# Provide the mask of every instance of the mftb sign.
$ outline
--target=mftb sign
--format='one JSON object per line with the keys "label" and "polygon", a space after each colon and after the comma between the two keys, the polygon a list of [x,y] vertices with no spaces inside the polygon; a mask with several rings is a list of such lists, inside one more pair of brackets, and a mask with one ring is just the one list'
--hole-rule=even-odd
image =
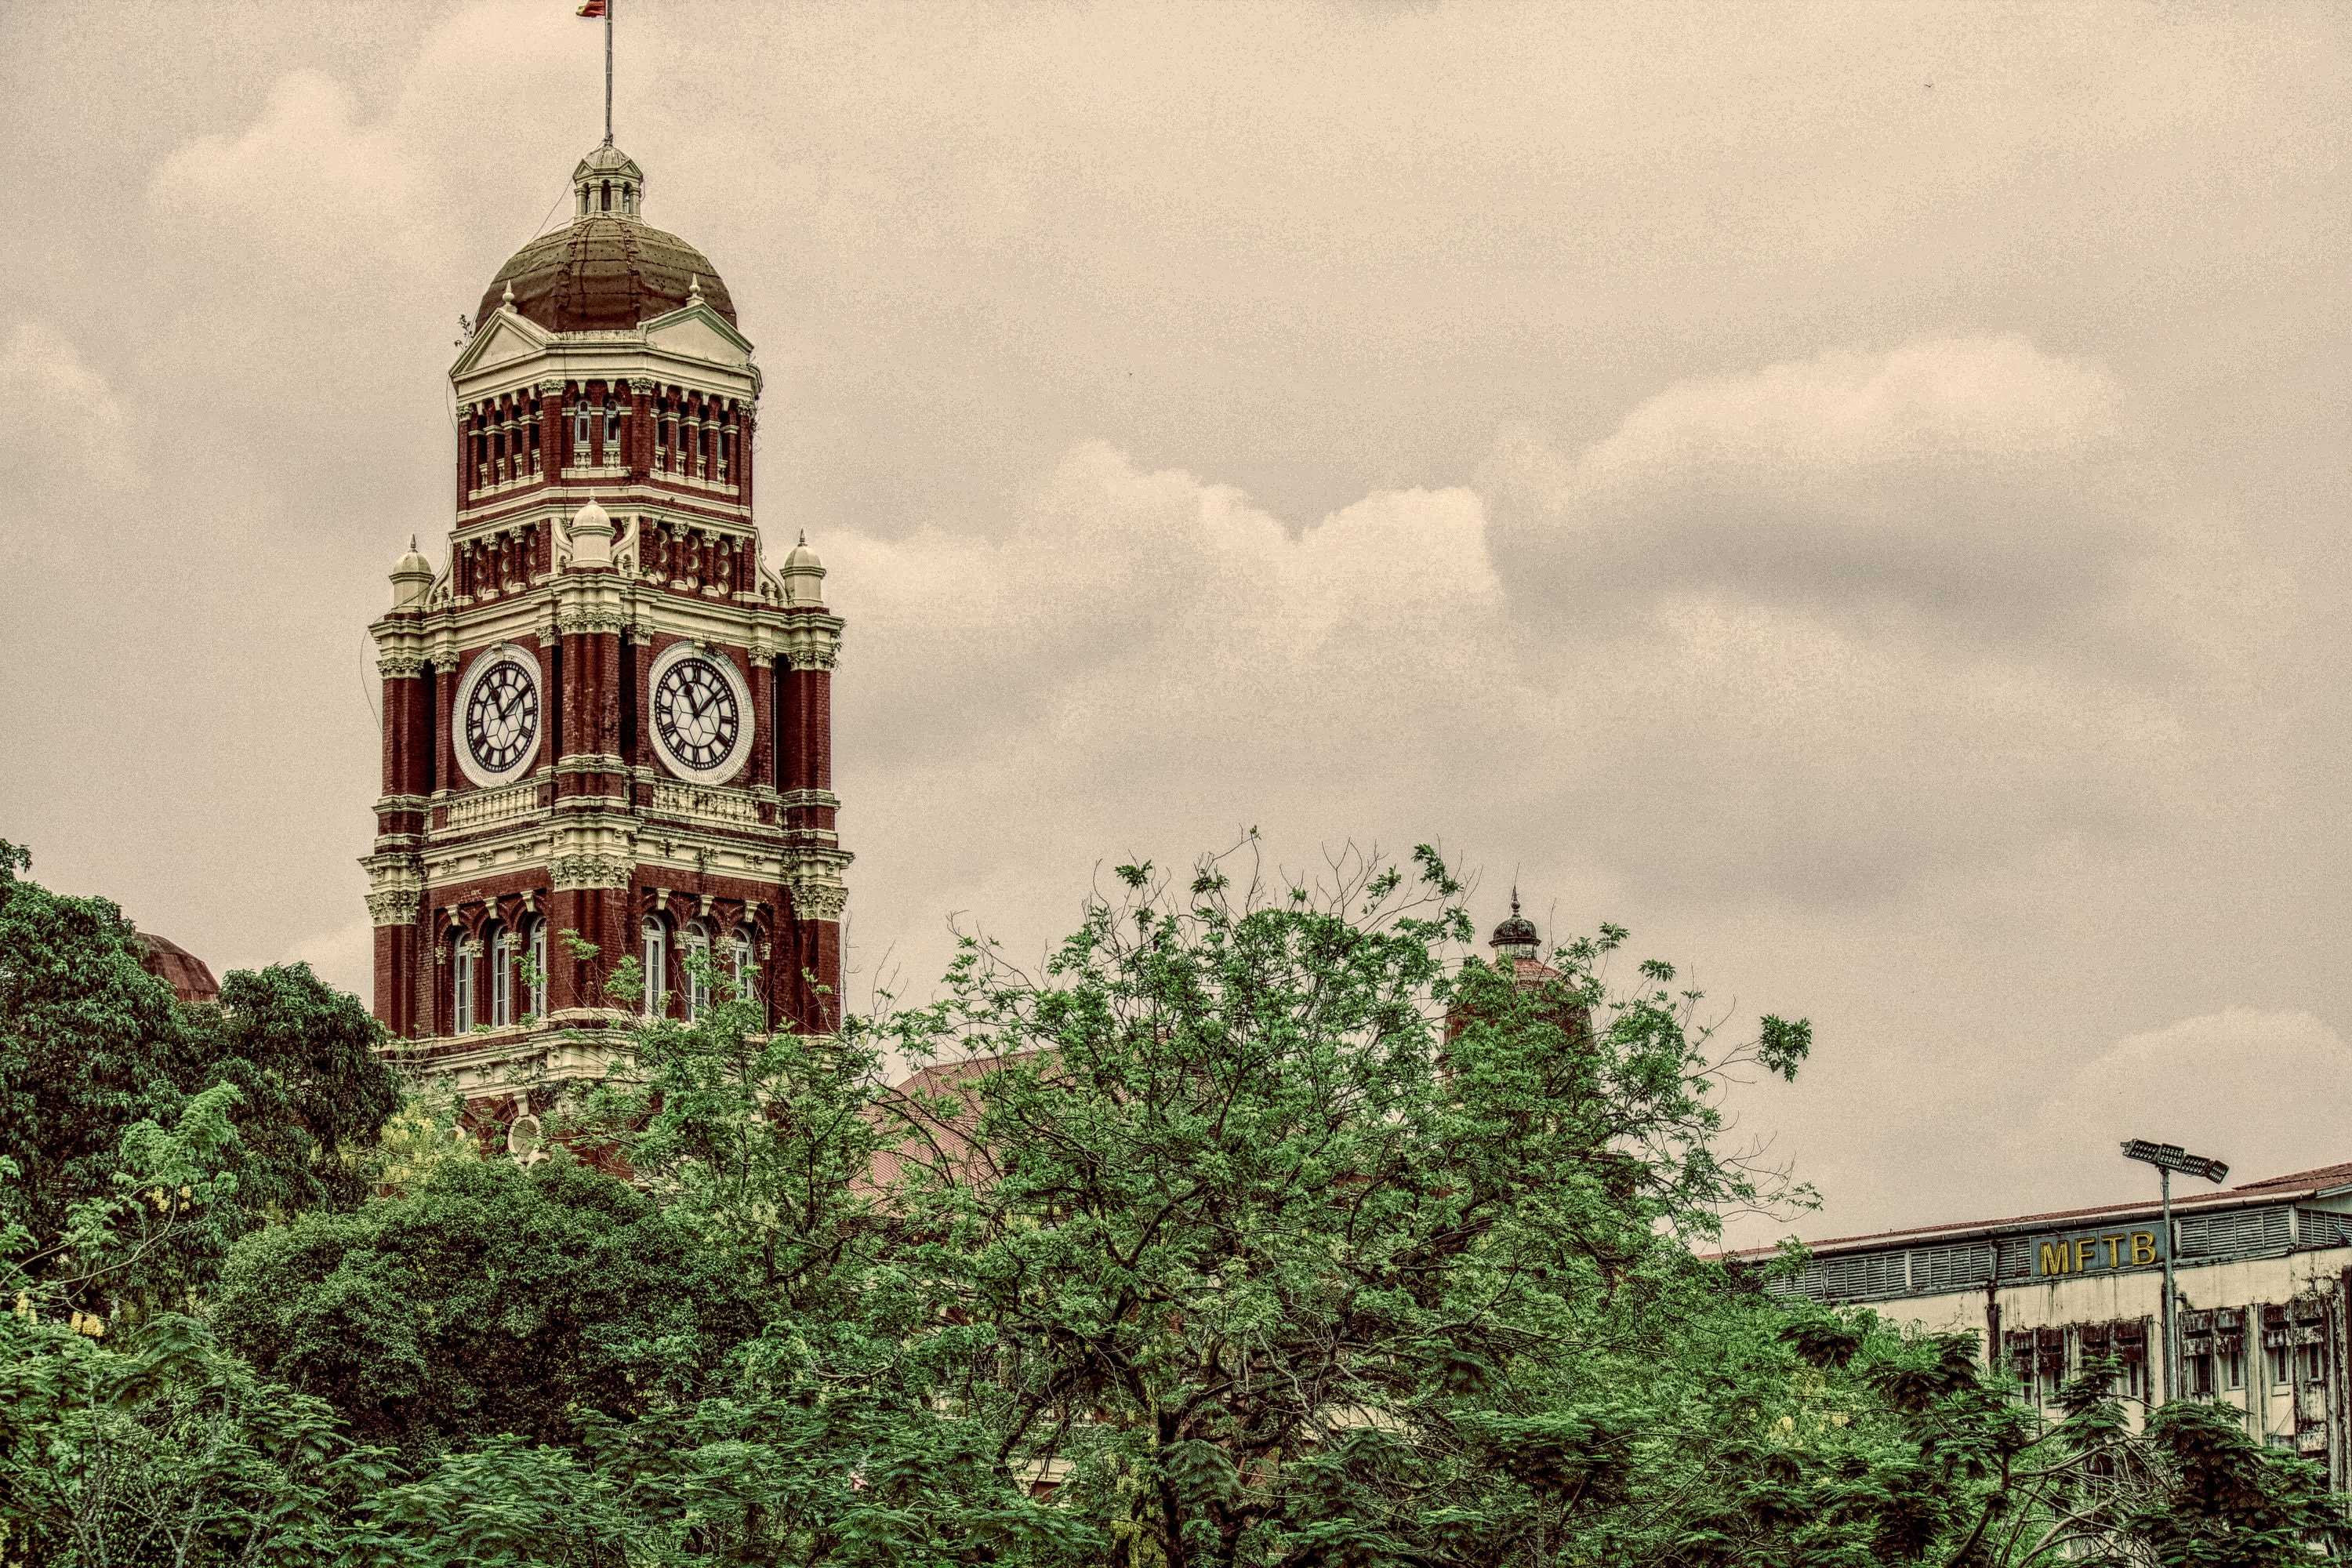
{"label": "mftb sign", "polygon": [[2103,1272],[2158,1265],[2162,1260],[2162,1229],[2158,1226],[2114,1231],[2088,1232],[2063,1237],[2040,1238],[2027,1244],[2034,1248],[2036,1279]]}

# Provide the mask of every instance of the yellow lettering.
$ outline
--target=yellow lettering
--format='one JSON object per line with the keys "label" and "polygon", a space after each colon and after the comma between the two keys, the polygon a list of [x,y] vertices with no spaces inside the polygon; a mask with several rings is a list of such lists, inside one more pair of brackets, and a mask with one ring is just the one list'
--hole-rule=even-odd
{"label": "yellow lettering", "polygon": [[2042,1243],[2040,1249],[2040,1272],[2044,1275],[2061,1274],[2071,1271],[2071,1253],[2063,1241],[2057,1243]]}
{"label": "yellow lettering", "polygon": [[2119,1266],[2121,1259],[2120,1247],[2123,1243],[2129,1239],[2127,1236],[2118,1234],[2101,1237],[2102,1244],[2107,1248],[2107,1261],[2105,1266],[2112,1268]]}
{"label": "yellow lettering", "polygon": [[2143,1231],[2131,1234],[2132,1261],[2135,1265],[2147,1265],[2156,1263],[2158,1259],[2154,1246],[2153,1233]]}
{"label": "yellow lettering", "polygon": [[2074,1243],[2075,1271],[2085,1271],[2095,1255],[2097,1242],[2095,1238],[2085,1237]]}

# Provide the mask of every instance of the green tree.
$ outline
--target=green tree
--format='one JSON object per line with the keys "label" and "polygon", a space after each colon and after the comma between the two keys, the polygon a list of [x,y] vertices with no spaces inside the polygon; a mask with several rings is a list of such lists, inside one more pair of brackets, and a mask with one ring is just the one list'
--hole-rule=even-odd
{"label": "green tree", "polygon": [[58,1252],[75,1205],[114,1197],[121,1141],[132,1124],[173,1121],[186,1096],[182,1083],[188,1037],[170,988],[142,970],[136,933],[116,907],[104,900],[63,897],[21,877],[31,862],[28,851],[0,839],[0,1155],[13,1163],[16,1173],[0,1188],[8,1218],[22,1226],[28,1242],[25,1259],[36,1271],[71,1270]]}
{"label": "green tree", "polygon": [[205,1326],[183,1315],[164,1314],[117,1344],[23,1315],[0,1316],[0,1560],[113,1568],[133,1565],[302,1564],[333,1562],[346,1549],[348,1511],[392,1479],[384,1457],[352,1445],[324,1405],[257,1377],[247,1363],[220,1350]]}
{"label": "green tree", "polygon": [[584,1412],[627,1419],[658,1402],[691,1395],[732,1347],[757,1327],[738,1257],[709,1246],[648,1193],[560,1154],[525,1170],[509,1159],[445,1162],[405,1192],[348,1212],[318,1210],[248,1236],[233,1252],[215,1290],[212,1314],[224,1341],[268,1375],[330,1404],[360,1438],[394,1447],[413,1459],[499,1433],[557,1445],[574,1441]]}
{"label": "green tree", "polygon": [[1233,888],[1221,863],[1207,861],[1175,896],[1144,867],[1121,867],[1127,898],[1098,901],[1035,979],[968,941],[941,1002],[890,1019],[885,1037],[915,1059],[991,1058],[995,1068],[908,1110],[927,1134],[905,1147],[918,1177],[903,1194],[915,1264],[939,1300],[942,1394],[997,1434],[998,1459],[1024,1476],[1060,1478],[1066,1500],[1110,1525],[1123,1563],[1552,1562],[1561,1539],[1628,1498],[1633,1400],[1601,1373],[1660,1296],[1700,1290],[1684,1238],[1714,1235],[1721,1210],[1786,1195],[1717,1152],[1717,1083],[1745,1062],[1791,1074],[1808,1047],[1805,1026],[1769,1021],[1752,1047],[1715,1051],[1666,964],[1642,964],[1638,990],[1612,995],[1599,968],[1622,932],[1564,951],[1559,976],[1531,990],[1481,963],[1449,971],[1446,952],[1471,935],[1458,882],[1425,850],[1415,875],[1357,861],[1330,887]]}
{"label": "green tree", "polygon": [[[228,974],[218,1006],[182,1006],[164,984],[142,971],[137,932],[109,900],[58,895],[20,875],[31,863],[26,850],[0,840],[0,1155],[16,1173],[0,1187],[0,1217],[21,1227],[26,1240],[14,1258],[18,1271],[68,1294],[72,1309],[153,1310],[184,1303],[188,1290],[202,1288],[235,1237],[268,1221],[323,1204],[352,1205],[364,1194],[366,1180],[349,1157],[373,1142],[400,1100],[399,1078],[376,1051],[383,1032],[356,999],[325,985],[303,963]],[[124,1143],[134,1129],[174,1127],[196,1098],[224,1089],[210,1103],[228,1117],[236,1136],[216,1144],[224,1173],[235,1176],[197,1213],[177,1182],[142,1188],[163,1220],[145,1222],[140,1246],[117,1248],[102,1273],[69,1244],[75,1215],[118,1205],[142,1156]]]}

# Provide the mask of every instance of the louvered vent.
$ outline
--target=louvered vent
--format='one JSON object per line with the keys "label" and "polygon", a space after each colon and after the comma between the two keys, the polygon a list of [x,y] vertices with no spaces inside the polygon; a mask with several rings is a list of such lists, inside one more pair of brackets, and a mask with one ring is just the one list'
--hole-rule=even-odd
{"label": "louvered vent", "polygon": [[2179,1221],[2181,1258],[2211,1258],[2252,1255],[2288,1249],[2293,1243],[2289,1208],[2284,1205],[2189,1216]]}
{"label": "louvered vent", "polygon": [[1847,1256],[1822,1260],[1807,1270],[1806,1293],[1824,1300],[1852,1300],[1903,1295],[1908,1289],[1904,1252],[1896,1251]]}
{"label": "louvered vent", "polygon": [[1914,1249],[1910,1255],[1910,1293],[1920,1295],[1960,1289],[1984,1282],[1993,1276],[1994,1251],[1990,1244],[1980,1243]]}
{"label": "louvered vent", "polygon": [[2336,1247],[2352,1245],[2352,1215],[2313,1209],[2302,1209],[2297,1212],[2298,1232],[2301,1243],[2305,1247]]}

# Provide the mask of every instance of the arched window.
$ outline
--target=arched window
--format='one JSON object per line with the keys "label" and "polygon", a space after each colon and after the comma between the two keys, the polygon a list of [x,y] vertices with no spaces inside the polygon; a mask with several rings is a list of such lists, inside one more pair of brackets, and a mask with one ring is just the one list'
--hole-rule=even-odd
{"label": "arched window", "polygon": [[667,948],[666,930],[659,917],[647,917],[642,925],[645,989],[643,1011],[646,1017],[660,1017],[665,1011]]}
{"label": "arched window", "polygon": [[546,1016],[546,1004],[548,971],[548,937],[546,921],[539,920],[530,923],[529,940],[529,1010],[533,1018],[543,1019]]}
{"label": "arched window", "polygon": [[616,402],[608,401],[605,409],[604,442],[606,448],[605,465],[610,466],[616,465],[619,460],[615,448],[620,437],[622,412]]}
{"label": "arched window", "polygon": [[455,940],[453,960],[453,994],[455,1026],[454,1032],[463,1034],[474,1028],[476,1007],[476,979],[475,943],[461,932]]}
{"label": "arched window", "polygon": [[699,1018],[710,1004],[711,947],[708,927],[698,921],[688,928],[684,953],[688,1005],[687,1016],[690,1020]]}
{"label": "arched window", "polygon": [[601,185],[601,211],[607,212],[612,211],[612,186],[609,181]]}
{"label": "arched window", "polygon": [[514,949],[511,933],[503,926],[492,924],[486,928],[483,943],[489,961],[489,1021],[493,1026],[503,1027],[512,1023]]}
{"label": "arched window", "polygon": [[730,943],[731,962],[731,977],[738,998],[751,994],[753,980],[752,944],[750,931],[739,927],[732,934]]}
{"label": "arched window", "polygon": [[625,183],[623,186],[623,210],[625,214],[633,216],[635,212],[634,203],[635,192],[634,186]]}
{"label": "arched window", "polygon": [[575,456],[585,456],[591,445],[591,412],[584,400],[575,406],[575,419],[572,443]]}

